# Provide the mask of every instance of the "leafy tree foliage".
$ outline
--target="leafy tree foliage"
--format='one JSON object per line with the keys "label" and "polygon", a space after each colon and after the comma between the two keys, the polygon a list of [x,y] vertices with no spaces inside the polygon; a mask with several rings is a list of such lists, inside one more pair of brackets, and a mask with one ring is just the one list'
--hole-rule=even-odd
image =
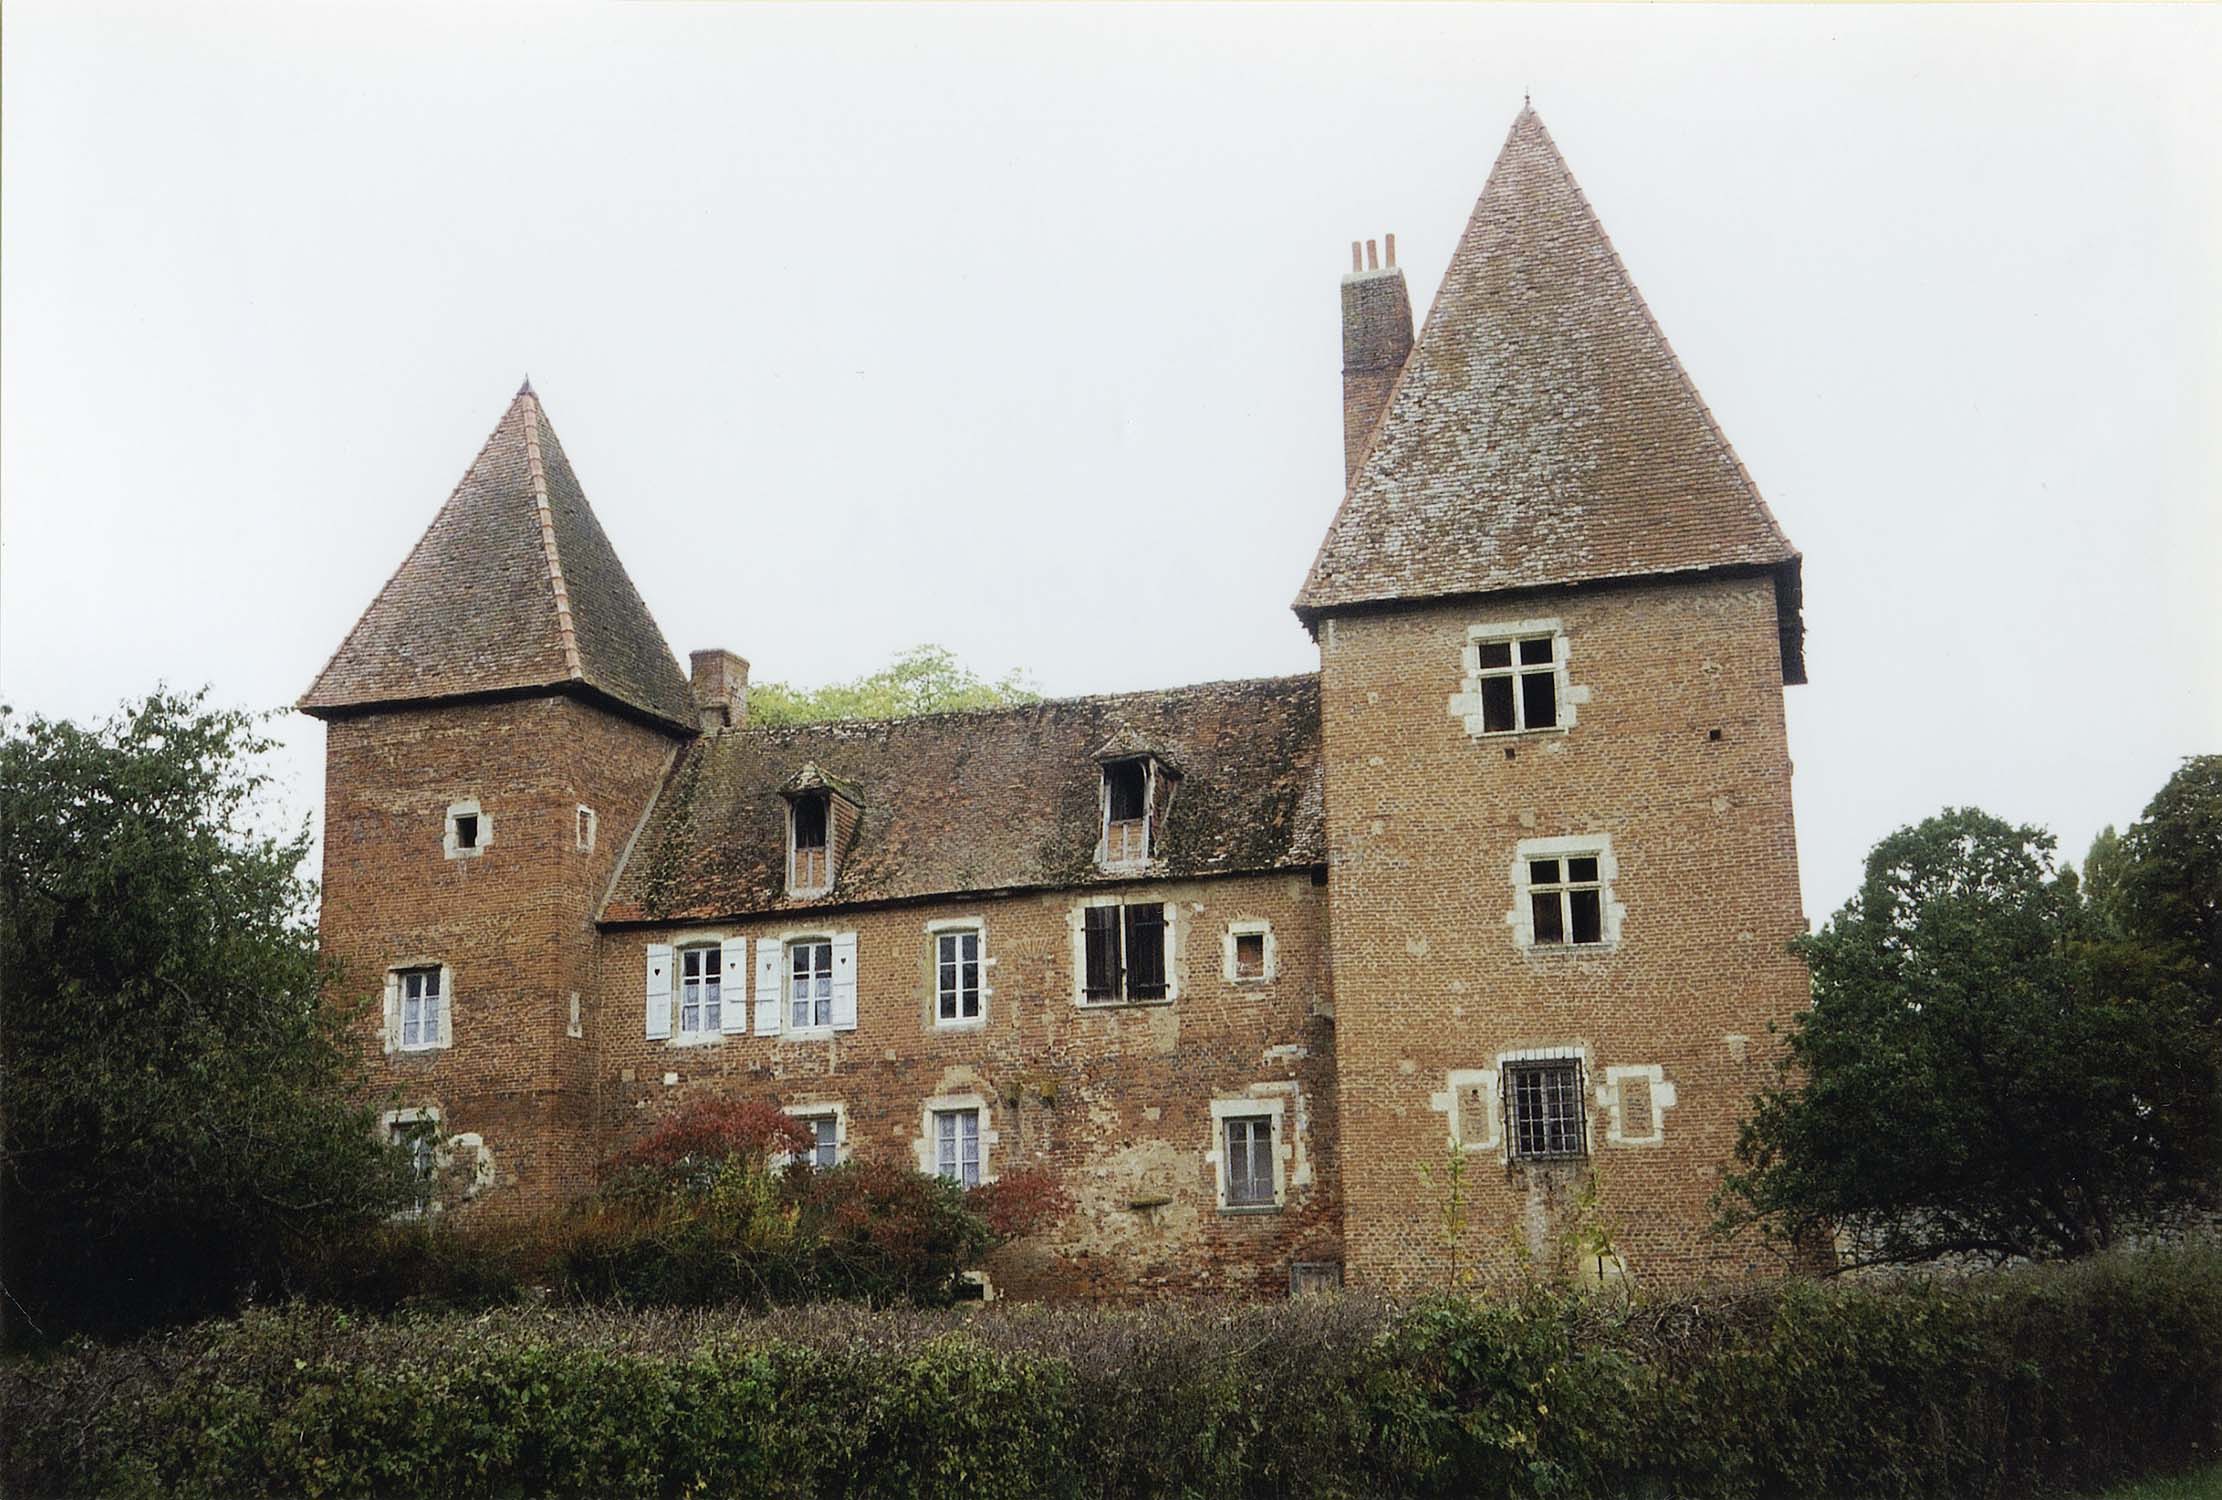
{"label": "leafy tree foliage", "polygon": [[2081,1255],[2108,1245],[2200,1192],[2212,1175],[2217,1107],[2215,1033],[2189,986],[2166,977],[2180,967],[2182,907],[2129,895],[2138,880],[2156,881],[2195,911],[2196,871],[2161,869],[2181,848],[2147,816],[2122,839],[2119,887],[2106,901],[2135,920],[2125,928],[2087,900],[2072,870],[2055,871],[2050,834],[1959,808],[1888,836],[1870,854],[1862,887],[1822,931],[1800,942],[1813,976],[1815,1003],[1790,1032],[1784,1079],[1754,1101],[1723,1196],[1729,1225],[1755,1220],[1782,1239],[1810,1244],[1842,1230],[1857,1262],[1918,1262],[1950,1255],[2056,1257]]}
{"label": "leafy tree foliage", "polygon": [[1024,674],[1016,670],[995,681],[986,681],[960,664],[948,649],[926,643],[899,654],[887,667],[852,680],[804,691],[776,681],[753,684],[749,693],[750,722],[774,726],[818,721],[899,717],[996,707],[1040,701]]}
{"label": "leafy tree foliage", "polygon": [[0,1261],[10,1338],[86,1329],[112,1331],[221,1308],[257,1281],[272,1284],[293,1241],[373,1221],[409,1196],[402,1155],[376,1141],[367,1109],[349,1103],[336,1018],[323,1005],[310,887],[297,877],[308,833],[273,839],[253,830],[266,780],[254,760],[269,747],[245,714],[207,710],[203,698],[156,693],[95,727],[0,714],[0,1060],[5,1086]]}

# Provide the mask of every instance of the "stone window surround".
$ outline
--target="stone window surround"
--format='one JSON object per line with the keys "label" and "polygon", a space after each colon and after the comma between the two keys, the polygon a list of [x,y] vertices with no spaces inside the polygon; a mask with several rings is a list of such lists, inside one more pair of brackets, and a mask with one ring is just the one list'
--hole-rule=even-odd
{"label": "stone window surround", "polygon": [[576,852],[591,853],[595,848],[598,832],[598,816],[594,809],[584,804],[577,804],[575,816],[575,840]]}
{"label": "stone window surround", "polygon": [[[444,857],[449,860],[475,858],[483,854],[493,841],[492,820],[476,798],[467,798],[449,804],[445,815],[443,841]],[[462,817],[474,817],[477,821],[475,843],[468,848],[458,842],[458,819]]]}
{"label": "stone window surround", "polygon": [[[433,957],[397,961],[386,969],[385,979],[384,1052],[416,1054],[452,1048],[452,1024],[454,993],[453,971],[450,966]],[[440,1002],[434,1040],[410,1046],[403,1045],[402,1008],[402,975],[410,971],[437,970],[440,977]]]}
{"label": "stone window surround", "polygon": [[[835,1164],[839,1165],[850,1161],[850,1121],[844,1100],[786,1103],[781,1105],[782,1112],[791,1117],[804,1120],[831,1118],[835,1121]],[[792,1160],[791,1156],[782,1153],[777,1164],[784,1164]]]}
{"label": "stone window surround", "polygon": [[[1675,1104],[1675,1085],[1665,1081],[1661,1065],[1627,1065],[1595,1069],[1587,1042],[1572,1042],[1510,1049],[1496,1053],[1489,1068],[1450,1070],[1444,1091],[1430,1096],[1430,1108],[1446,1117],[1448,1147],[1473,1152],[1487,1152],[1510,1164],[1513,1160],[1504,1128],[1506,1103],[1499,1089],[1507,1068],[1524,1063],[1577,1062],[1588,1093],[1584,1115],[1584,1159],[1593,1157],[1598,1143],[1600,1115],[1611,1121],[1602,1138],[1615,1145],[1654,1146],[1664,1143],[1664,1111]],[[1630,1138],[1621,1133],[1619,1083],[1625,1077],[1644,1077],[1653,1084],[1653,1136]],[[1478,1086],[1482,1097],[1482,1119],[1472,1123],[1463,1118],[1465,1092]],[[1481,1130],[1468,1134],[1468,1125],[1479,1124]]]}
{"label": "stone window surround", "polygon": [[[492,1153],[486,1149],[482,1136],[472,1131],[449,1135],[442,1130],[435,1134],[432,1162],[435,1174],[451,1168],[459,1151],[472,1152],[472,1180],[465,1188],[466,1200],[494,1184],[496,1174]],[[442,1112],[437,1104],[389,1109],[379,1115],[379,1140],[392,1141],[394,1126],[428,1121],[437,1127],[445,1124]],[[414,1219],[427,1211],[436,1212],[442,1207],[436,1198],[419,1207],[402,1210],[394,1216],[398,1219]]]}
{"label": "stone window surround", "polygon": [[[1514,902],[1505,919],[1517,948],[1528,957],[1589,956],[1615,951],[1620,945],[1625,907],[1614,894],[1619,869],[1610,834],[1599,833],[1519,840],[1510,871]],[[1533,915],[1530,901],[1529,862],[1536,859],[1564,859],[1594,857],[1599,860],[1600,906],[1600,942],[1592,944],[1537,944],[1534,938]]]}
{"label": "stone window surround", "polygon": [[[1603,1070],[1603,1077],[1595,1091],[1598,1106],[1608,1112],[1610,1124],[1605,1138],[1612,1144],[1633,1147],[1655,1147],[1665,1144],[1665,1113],[1678,1103],[1676,1086],[1665,1079],[1661,1064],[1610,1066]],[[1650,1084],[1650,1134],[1638,1136],[1627,1134],[1620,1087],[1627,1079],[1642,1079]]]}
{"label": "stone window surround", "polygon": [[[1181,988],[1178,956],[1184,944],[1188,913],[1185,905],[1167,895],[1156,899],[1132,899],[1126,894],[1111,893],[1087,896],[1073,902],[1068,909],[1068,925],[1071,933],[1072,993],[1077,1007],[1092,1011],[1155,1007],[1173,1004],[1179,997]],[[1163,906],[1165,995],[1158,999],[1088,1000],[1086,992],[1087,968],[1084,908],[1154,904]]]}
{"label": "stone window surround", "polygon": [[[1478,739],[1506,740],[1535,735],[1564,734],[1576,723],[1578,707],[1590,702],[1590,688],[1569,681],[1570,646],[1562,618],[1547,617],[1526,620],[1478,623],[1468,627],[1460,656],[1462,673],[1459,691],[1447,699],[1448,714],[1463,724],[1468,734]],[[1485,727],[1478,649],[1481,644],[1535,637],[1547,634],[1552,638],[1558,722],[1545,728],[1490,731]]]}
{"label": "stone window surround", "polygon": [[[988,925],[984,916],[969,915],[960,917],[928,920],[923,924],[927,940],[927,1017],[933,1029],[939,1031],[983,1030],[987,1025],[994,988],[990,982],[995,961],[989,954]],[[939,939],[943,934],[976,931],[979,937],[980,986],[978,1016],[944,1020],[940,1015],[939,996]]]}
{"label": "stone window surround", "polygon": [[[1244,1095],[1214,1097],[1210,1103],[1210,1142],[1205,1156],[1213,1171],[1217,1212],[1227,1215],[1277,1214],[1285,1209],[1290,1188],[1308,1185],[1310,1178],[1309,1160],[1300,1149],[1308,1117],[1302,1096],[1293,1082],[1252,1085]],[[1225,1122],[1231,1118],[1266,1116],[1271,1119],[1274,1200],[1269,1204],[1230,1204],[1225,1145]]]}
{"label": "stone window surround", "polygon": [[921,1107],[921,1133],[912,1143],[920,1171],[929,1177],[938,1176],[936,1115],[949,1112],[976,1111],[979,1117],[980,1182],[984,1185],[995,1180],[993,1151],[1001,1136],[993,1127],[992,1102],[984,1092],[939,1095],[925,1099]]}
{"label": "stone window surround", "polygon": [[[1223,977],[1229,984],[1258,985],[1270,983],[1278,977],[1277,939],[1271,921],[1263,918],[1238,918],[1228,922],[1223,935]],[[1237,975],[1236,938],[1255,934],[1263,938],[1263,962],[1261,974],[1246,976]]]}

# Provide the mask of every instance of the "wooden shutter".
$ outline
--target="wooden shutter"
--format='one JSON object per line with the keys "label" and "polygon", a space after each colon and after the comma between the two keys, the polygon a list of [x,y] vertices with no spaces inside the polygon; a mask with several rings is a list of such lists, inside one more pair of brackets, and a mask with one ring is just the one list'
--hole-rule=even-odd
{"label": "wooden shutter", "polygon": [[854,1030],[857,1026],[857,936],[854,932],[838,933],[832,939],[832,1027],[837,1030]]}
{"label": "wooden shutter", "polygon": [[1112,906],[1091,906],[1083,909],[1085,953],[1085,998],[1094,1002],[1120,999],[1119,922],[1120,907]]}
{"label": "wooden shutter", "polygon": [[754,1033],[760,1036],[775,1036],[779,1033],[782,990],[780,965],[784,945],[772,939],[759,939],[757,943],[754,1016]]}
{"label": "wooden shutter", "polygon": [[669,944],[649,944],[646,951],[645,1037],[652,1040],[670,1038],[672,1023],[672,979],[673,949]]}
{"label": "wooden shutter", "polygon": [[391,1053],[397,1048],[400,1033],[401,975],[390,970],[385,976],[384,987],[384,1017],[383,1038],[384,1052]]}
{"label": "wooden shutter", "polygon": [[436,1035],[438,1047],[445,1048],[452,1047],[452,1016],[453,976],[450,968],[442,964],[439,969],[440,992],[437,1013]]}
{"label": "wooden shutter", "polygon": [[1159,903],[1125,906],[1125,959],[1127,978],[1127,998],[1138,1000],[1164,999],[1166,992],[1165,937],[1165,908]]}
{"label": "wooden shutter", "polygon": [[749,1013],[747,1007],[747,939],[734,938],[723,942],[721,957],[721,1030],[726,1033],[746,1033],[749,1029]]}

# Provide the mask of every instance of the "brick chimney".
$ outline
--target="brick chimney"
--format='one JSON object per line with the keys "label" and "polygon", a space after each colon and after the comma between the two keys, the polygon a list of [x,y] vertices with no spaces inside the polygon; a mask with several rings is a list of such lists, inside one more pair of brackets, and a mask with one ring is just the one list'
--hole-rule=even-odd
{"label": "brick chimney", "polygon": [[747,715],[749,663],[731,651],[713,649],[695,651],[690,654],[691,692],[702,732],[710,733],[722,728],[744,726]]}
{"label": "brick chimney", "polygon": [[1395,236],[1387,235],[1386,264],[1382,266],[1376,241],[1352,242],[1352,269],[1341,281],[1343,361],[1343,404],[1346,487],[1368,449],[1389,395],[1413,344],[1412,312],[1404,274],[1395,264]]}

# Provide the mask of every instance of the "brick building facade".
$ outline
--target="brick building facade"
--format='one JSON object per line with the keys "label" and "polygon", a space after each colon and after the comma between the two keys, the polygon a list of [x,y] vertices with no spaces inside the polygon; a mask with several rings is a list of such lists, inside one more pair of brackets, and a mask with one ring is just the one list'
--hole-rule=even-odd
{"label": "brick building facade", "polygon": [[975,1182],[1024,1166],[1053,1171],[1075,1203],[1062,1222],[997,1254],[995,1286],[1014,1295],[1272,1292],[1321,1280],[1407,1287],[1445,1275],[1448,1179],[1461,1178],[1466,1265],[1537,1258],[1569,1271],[1668,1282],[1746,1270],[1748,1251],[1708,1237],[1709,1201],[1778,1023],[1805,1003],[1782,686],[1803,680],[1798,559],[1667,345],[1536,115],[1522,110],[1416,336],[1402,271],[1359,258],[1342,284],[1346,492],[1295,607],[1320,647],[1318,673],[880,722],[752,727],[745,661],[701,650],[683,673],[599,528],[535,393],[521,390],[462,483],[301,703],[328,724],[324,942],[369,1008],[359,1034],[404,1131],[425,1121],[472,1182],[471,1214],[537,1212],[589,1188],[597,1162],[690,1098],[731,1093],[772,1101],[809,1122],[821,1162],[883,1157]]}

